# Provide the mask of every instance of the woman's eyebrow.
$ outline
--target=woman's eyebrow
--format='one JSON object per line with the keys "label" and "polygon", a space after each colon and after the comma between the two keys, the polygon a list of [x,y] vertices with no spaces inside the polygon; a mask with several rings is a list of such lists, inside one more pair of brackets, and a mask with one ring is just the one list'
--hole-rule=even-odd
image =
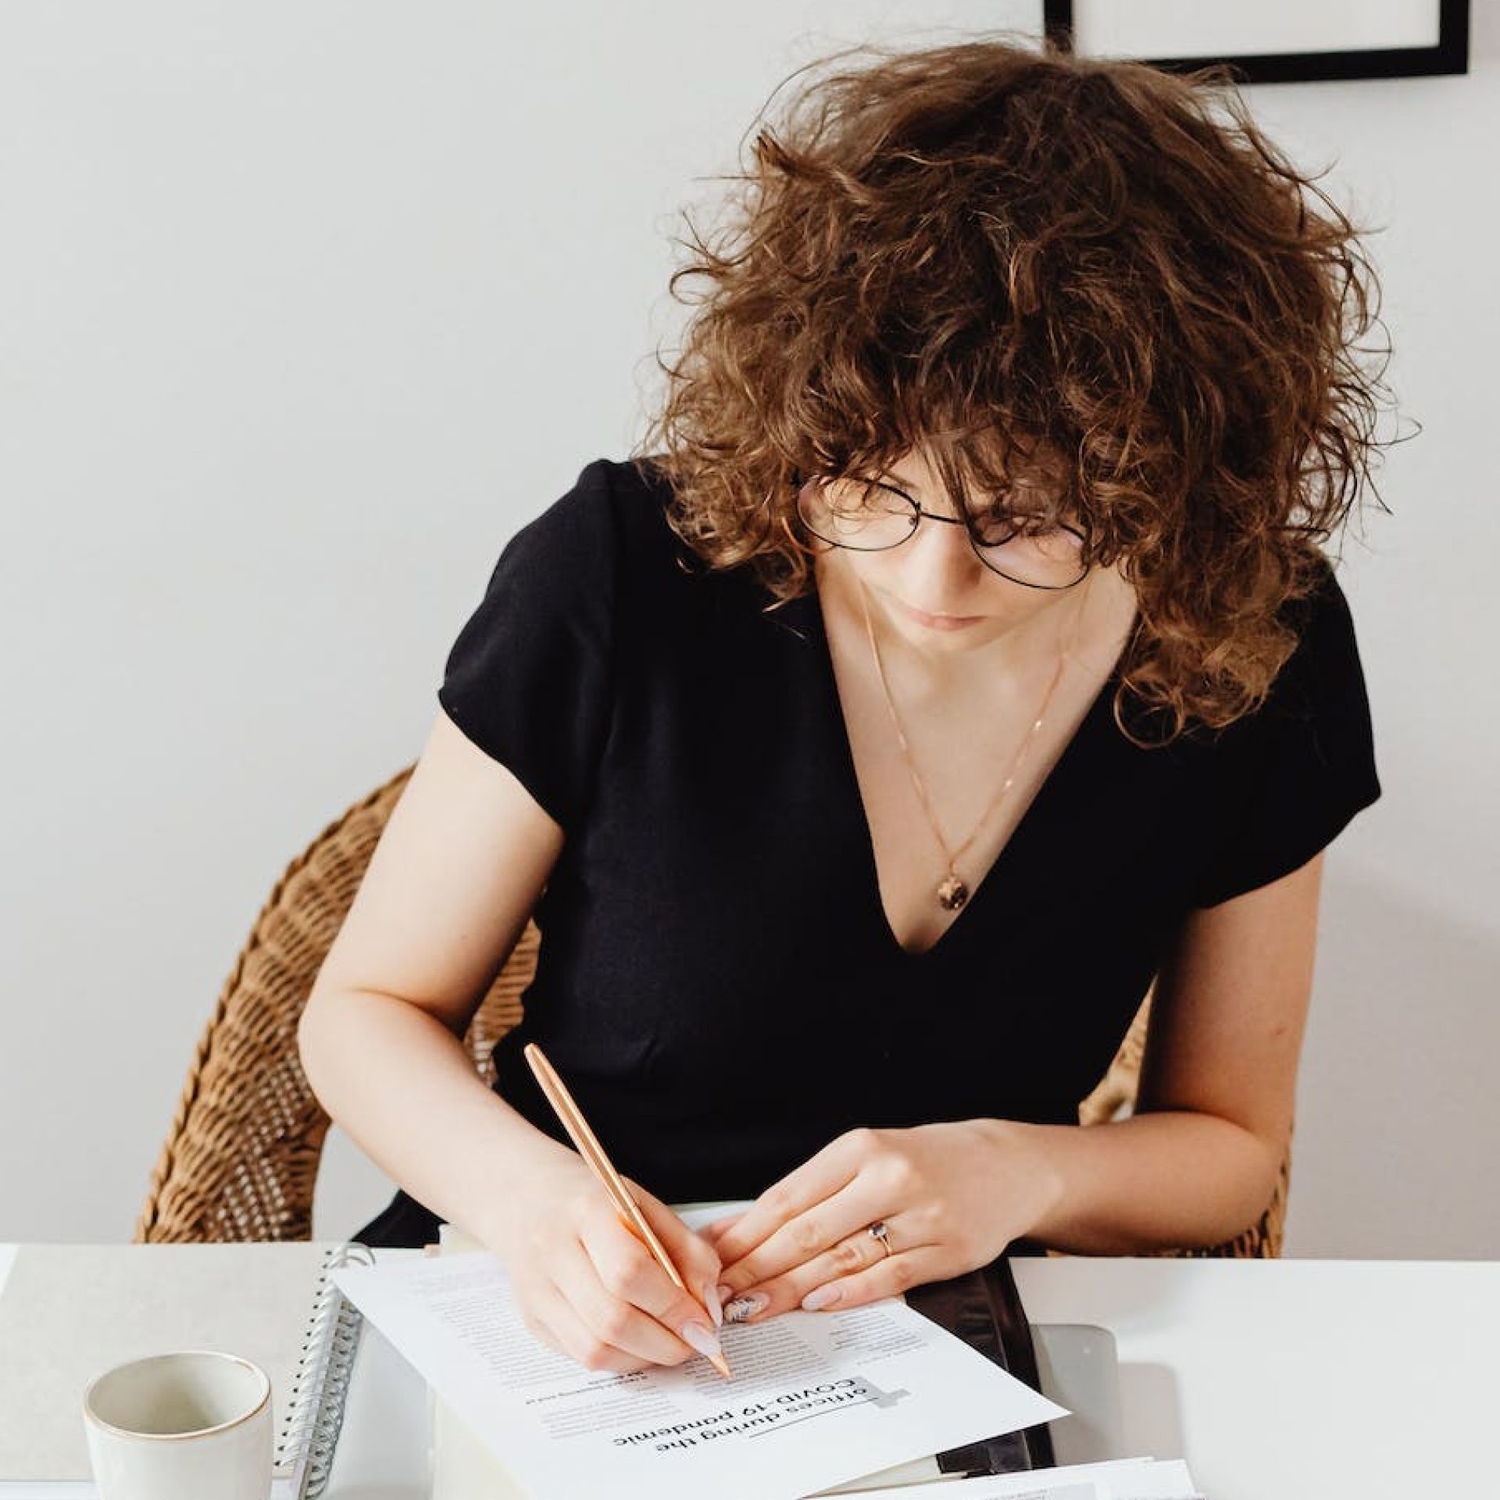
{"label": "woman's eyebrow", "polygon": [[[1033,518],[1041,521],[1057,514],[1055,496],[1048,495],[1046,476],[1022,473],[1013,477],[1010,488],[1000,495],[977,497],[971,493],[969,503],[971,515],[997,514]],[[922,486],[892,470],[877,470],[873,476],[874,482],[896,491],[912,502],[926,508],[928,504],[918,493]],[[1016,504],[1018,498],[1024,503]]]}

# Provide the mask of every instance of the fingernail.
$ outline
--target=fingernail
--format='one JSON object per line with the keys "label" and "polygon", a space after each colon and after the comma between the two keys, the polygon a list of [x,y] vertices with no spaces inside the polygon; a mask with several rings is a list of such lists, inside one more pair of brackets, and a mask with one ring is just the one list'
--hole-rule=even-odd
{"label": "fingernail", "polygon": [[716,1329],[722,1326],[723,1321],[722,1304],[722,1297],[720,1291],[713,1287],[706,1287],[704,1293],[703,1300],[706,1309],[709,1313]]}
{"label": "fingernail", "polygon": [[824,1285],[806,1295],[800,1304],[803,1310],[812,1311],[822,1310],[836,1303],[840,1298],[841,1294],[838,1288],[832,1285]]}
{"label": "fingernail", "polygon": [[734,1296],[733,1289],[727,1284],[721,1283],[717,1286],[716,1290],[721,1303],[726,1303]]}
{"label": "fingernail", "polygon": [[694,1321],[684,1325],[681,1330],[682,1339],[699,1353],[710,1358],[722,1354],[722,1348],[718,1338],[705,1324]]}
{"label": "fingernail", "polygon": [[762,1293],[752,1293],[733,1298],[724,1308],[724,1316],[727,1323],[738,1323],[749,1319],[765,1309],[770,1303],[769,1295]]}

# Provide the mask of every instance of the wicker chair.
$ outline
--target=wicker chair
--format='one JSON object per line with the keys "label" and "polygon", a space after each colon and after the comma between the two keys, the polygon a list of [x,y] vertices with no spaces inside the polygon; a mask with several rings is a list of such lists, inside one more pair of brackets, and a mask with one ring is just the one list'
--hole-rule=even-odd
{"label": "wicker chair", "polygon": [[[277,882],[221,992],[214,1014],[201,1038],[171,1128],[151,1176],[150,1192],[135,1229],[136,1242],[296,1240],[310,1238],[314,1181],[330,1121],[312,1094],[299,1062],[296,1041],[298,1019],[317,972],[347,912],[386,821],[411,774],[408,767],[350,809],[322,833]],[[521,1017],[520,997],[534,970],[539,933],[530,923],[473,1018],[464,1042],[481,1074],[490,1077],[489,1053],[495,1042]],[[1149,1001],[1143,1007],[1107,1076],[1079,1109],[1085,1125],[1109,1120],[1133,1100]],[[1275,1196],[1258,1225],[1228,1244],[1194,1254],[1250,1256],[1279,1255],[1290,1164],[1285,1162]]]}
{"label": "wicker chair", "polygon": [[[347,912],[384,826],[411,774],[410,766],[344,813],[290,865],[272,891],[220,995],[217,1007],[200,1040],[169,1133],[152,1174],[149,1195],[134,1230],[136,1242],[297,1240],[310,1238],[314,1182],[330,1121],[310,1089],[298,1059],[296,1028],[313,981]],[[509,960],[496,978],[467,1030],[465,1044],[482,1076],[492,1077],[488,1054],[496,1041],[521,1017],[520,997],[534,969],[539,932],[529,923]]]}

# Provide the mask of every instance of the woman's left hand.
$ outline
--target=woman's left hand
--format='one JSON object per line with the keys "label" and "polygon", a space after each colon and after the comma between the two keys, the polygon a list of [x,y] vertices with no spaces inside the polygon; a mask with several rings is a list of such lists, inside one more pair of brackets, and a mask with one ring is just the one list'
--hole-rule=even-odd
{"label": "woman's left hand", "polygon": [[[991,1262],[1013,1240],[1027,1233],[1052,1203],[1059,1188],[1033,1135],[1007,1121],[979,1119],[900,1129],[856,1129],[841,1136],[770,1188],[744,1213],[708,1226],[703,1232],[725,1266],[720,1279],[728,1321],[756,1321],[799,1307],[809,1310],[846,1309],[903,1292],[910,1287],[955,1276]],[[884,1224],[884,1239],[870,1233],[870,1226]]]}

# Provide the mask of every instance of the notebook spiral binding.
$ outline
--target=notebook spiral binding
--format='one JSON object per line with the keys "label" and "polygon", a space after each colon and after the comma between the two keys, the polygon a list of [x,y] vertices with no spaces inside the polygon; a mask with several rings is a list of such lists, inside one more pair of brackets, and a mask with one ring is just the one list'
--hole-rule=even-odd
{"label": "notebook spiral binding", "polygon": [[375,1256],[367,1246],[351,1243],[332,1248],[325,1257],[319,1279],[313,1313],[304,1335],[286,1415],[278,1440],[275,1460],[277,1471],[290,1466],[303,1474],[298,1500],[315,1500],[325,1491],[343,1418],[345,1401],[362,1325],[361,1314],[344,1298],[327,1273],[348,1264],[374,1264]]}

